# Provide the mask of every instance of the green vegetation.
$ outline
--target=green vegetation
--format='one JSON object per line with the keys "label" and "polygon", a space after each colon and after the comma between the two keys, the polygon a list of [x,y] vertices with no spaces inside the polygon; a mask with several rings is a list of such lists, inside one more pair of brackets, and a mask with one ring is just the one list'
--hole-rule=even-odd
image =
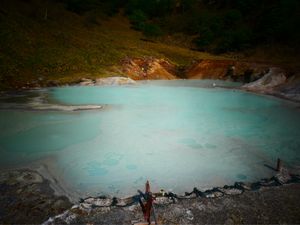
{"label": "green vegetation", "polygon": [[96,9],[100,9],[107,14],[111,15],[122,7],[124,8],[132,24],[133,28],[144,33],[145,36],[152,37],[156,37],[166,34],[182,33],[196,36],[194,42],[198,49],[211,52],[218,53],[233,51],[239,51],[263,44],[280,44],[293,46],[299,49],[300,27],[300,2],[297,0],[278,0],[274,1],[264,0],[205,0],[201,1],[193,0],[116,0],[112,1],[104,0],[65,0],[67,8],[79,13]]}
{"label": "green vegetation", "polygon": [[[133,30],[127,18],[120,13],[111,17],[104,14],[97,14],[95,10],[83,12],[78,14],[66,9],[67,5],[63,2],[49,1],[46,6],[43,0],[3,0],[0,14],[0,88],[19,88],[23,86],[30,86],[37,82],[42,84],[53,83],[69,83],[78,81],[81,77],[92,78],[113,75],[122,75],[119,65],[121,60],[127,57],[150,57],[166,58],[178,65],[185,65],[195,59],[208,58],[223,58],[204,53],[198,52],[176,46],[168,45],[158,42],[151,42],[143,41],[144,36],[141,32]],[[144,31],[150,36],[160,31],[148,24]],[[47,8],[47,20],[44,16]]]}
{"label": "green vegetation", "polygon": [[139,14],[144,13],[143,21],[145,22],[145,17],[160,26],[164,32],[169,34],[180,33],[197,36],[194,40],[198,50],[202,50],[217,53],[221,53],[231,51],[239,51],[264,44],[281,44],[296,47],[299,51],[299,44],[300,32],[298,28],[300,25],[300,2],[296,0],[280,0],[274,1],[262,0],[221,0],[215,1],[177,0],[162,0],[158,1],[152,0],[145,1],[128,0],[129,15],[135,14],[135,10],[139,10]]}
{"label": "green vegetation", "polygon": [[[267,60],[280,63],[293,61],[299,63],[294,56],[299,54],[300,27],[299,16],[299,0],[278,0],[274,1],[262,0],[218,0],[212,1],[180,0],[32,0],[2,0],[0,10],[0,87],[21,87],[27,83],[56,81],[60,83],[67,83],[74,82],[83,77],[97,77],[118,74],[123,74],[119,66],[121,60],[127,57],[143,57],[147,56],[165,58],[180,66],[184,66],[197,59],[224,59],[232,56],[236,58],[244,55],[252,59],[257,55],[261,61]],[[224,54],[217,56],[209,53]]]}

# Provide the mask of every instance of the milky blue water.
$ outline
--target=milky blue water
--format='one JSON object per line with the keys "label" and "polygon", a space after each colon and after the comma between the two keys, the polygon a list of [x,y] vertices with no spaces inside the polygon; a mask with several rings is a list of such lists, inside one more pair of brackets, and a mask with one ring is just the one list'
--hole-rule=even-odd
{"label": "milky blue water", "polygon": [[[299,109],[282,100],[248,93],[232,89],[212,88],[213,81],[180,81],[148,82],[130,86],[67,87],[44,90],[53,103],[65,105],[76,105],[99,104],[105,106],[100,110],[93,110],[69,112],[49,111],[15,110],[0,110],[0,162],[2,167],[29,164],[51,158],[50,165],[57,177],[65,182],[75,191],[83,196],[88,195],[107,194],[121,196],[135,193],[137,189],[143,188],[145,181],[149,179],[154,190],[164,189],[179,192],[190,191],[193,187],[204,188],[229,184],[238,181],[254,181],[272,175],[273,171],[264,165],[275,166],[278,156],[289,166],[300,165],[300,122]],[[233,83],[222,83],[230,87]]]}

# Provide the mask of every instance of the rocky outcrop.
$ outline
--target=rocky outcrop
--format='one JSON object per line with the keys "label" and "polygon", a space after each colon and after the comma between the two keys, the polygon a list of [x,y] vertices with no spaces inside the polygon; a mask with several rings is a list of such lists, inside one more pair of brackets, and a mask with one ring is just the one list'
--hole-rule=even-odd
{"label": "rocky outcrop", "polygon": [[127,58],[121,61],[122,72],[126,75],[134,80],[145,80],[149,79],[154,80],[159,79],[163,79],[167,80],[176,79],[176,73],[177,69],[175,65],[164,59],[159,59],[151,57],[147,57],[143,58]]}
{"label": "rocky outcrop", "polygon": [[268,71],[268,66],[263,64],[254,63],[237,61],[233,60],[214,60],[206,59],[204,60],[196,61],[190,66],[185,70],[186,77],[190,79],[230,79],[236,81],[249,82],[257,79],[264,75]]}
{"label": "rocky outcrop", "polygon": [[242,88],[249,91],[257,92],[265,94],[269,94],[285,98],[296,101],[300,101],[300,76],[299,74],[295,74],[292,76],[288,76],[288,73],[282,69],[281,68],[273,67],[274,68],[270,68],[269,72],[263,76],[263,77],[256,81],[244,85]]}
{"label": "rocky outcrop", "polygon": [[266,74],[261,78],[256,81],[250,83],[243,86],[244,88],[249,90],[264,91],[271,91],[276,87],[285,83],[287,79],[286,73],[282,69],[273,67],[274,68],[270,68],[269,72]]}
{"label": "rocky outcrop", "polygon": [[95,82],[95,80],[90,79],[86,78],[82,78],[80,81],[79,85],[82,86],[94,86]]}
{"label": "rocky outcrop", "polygon": [[300,74],[294,74],[294,75],[288,78],[284,84],[276,88],[277,92],[280,93],[281,96],[285,98],[300,102]]}

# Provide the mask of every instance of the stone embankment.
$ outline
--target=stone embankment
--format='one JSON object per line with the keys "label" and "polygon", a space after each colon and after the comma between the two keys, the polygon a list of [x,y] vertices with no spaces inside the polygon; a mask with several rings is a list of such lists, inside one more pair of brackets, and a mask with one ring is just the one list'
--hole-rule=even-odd
{"label": "stone embankment", "polygon": [[[164,191],[154,194],[156,199],[154,204],[158,218],[159,224],[167,224],[171,223],[178,224],[220,223],[228,222],[233,223],[231,220],[240,219],[240,211],[244,213],[243,219],[247,222],[257,223],[260,218],[256,218],[252,215],[254,212],[253,204],[263,211],[259,213],[263,215],[265,207],[273,207],[271,203],[260,205],[260,201],[265,200],[260,198],[265,192],[269,202],[272,198],[276,204],[285,204],[282,202],[278,203],[278,198],[283,202],[282,196],[277,196],[277,190],[280,190],[281,194],[286,195],[290,194],[294,195],[294,188],[299,187],[300,179],[299,175],[290,174],[284,167],[275,176],[269,179],[263,179],[258,182],[250,183],[237,182],[231,186],[218,187],[203,191],[194,188],[192,192],[179,195],[171,192],[165,193]],[[98,197],[90,197],[82,199],[80,203],[73,206],[68,210],[61,214],[54,217],[50,217],[43,225],[66,223],[68,224],[72,223],[81,224],[86,223],[109,224],[128,224],[141,222],[142,218],[142,214],[137,200],[139,196],[134,196],[121,199],[102,196]],[[297,220],[293,220],[288,217],[280,222],[294,223],[300,220],[299,212],[300,206],[292,211],[286,208],[285,213],[293,213],[289,216],[295,216]],[[288,184],[292,185],[292,193],[285,193],[279,187]],[[268,209],[269,216],[277,216],[276,220],[271,220],[274,218],[267,218],[264,222],[279,222],[281,218],[274,214]],[[231,215],[222,215],[231,211],[223,207],[232,207],[236,212]],[[244,193],[247,197],[237,197]],[[239,199],[244,199],[240,203]],[[291,204],[296,204],[293,200]],[[300,194],[299,189],[296,193]]]}
{"label": "stone embankment", "polygon": [[[270,179],[263,179],[258,182],[252,183],[238,182],[230,186],[218,187],[202,191],[196,188],[181,195],[170,192],[155,193],[156,198],[154,206],[156,211],[158,224],[195,224],[254,223],[279,224],[277,223],[296,224],[300,223],[300,176],[291,173],[284,168]],[[58,195],[54,186],[55,179],[46,179],[38,172],[27,169],[18,169],[20,170],[4,171],[0,172],[0,224],[7,224],[77,224],[130,224],[142,221],[143,217],[136,196],[132,196],[125,198],[119,198],[103,196],[97,197],[88,197],[73,205],[67,197]]]}

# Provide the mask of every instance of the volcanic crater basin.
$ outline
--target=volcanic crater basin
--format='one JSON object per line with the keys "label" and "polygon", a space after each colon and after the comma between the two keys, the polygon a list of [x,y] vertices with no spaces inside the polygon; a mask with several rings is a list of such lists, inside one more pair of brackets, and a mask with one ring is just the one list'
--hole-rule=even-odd
{"label": "volcanic crater basin", "polygon": [[[11,109],[5,106],[10,101],[1,99],[0,122],[0,164],[2,169],[20,167],[39,167],[44,166],[60,185],[71,191],[73,196],[78,197],[94,196],[102,194],[121,197],[134,194],[144,186],[145,180],[150,180],[154,192],[163,189],[180,193],[191,190],[195,187],[202,189],[231,184],[237,181],[256,181],[262,178],[272,176],[274,172],[270,169],[279,157],[289,168],[297,168],[300,164],[300,123],[299,108],[294,104],[281,99],[253,94],[226,87],[238,87],[238,83],[208,80],[175,80],[171,81],[153,81],[139,82],[135,85],[115,86],[101,86],[85,87],[79,86],[52,88],[36,91],[35,96],[44,96],[47,103],[64,106],[101,105],[101,109],[78,111],[31,110],[25,110],[24,106]],[[15,105],[23,101],[23,94],[18,101],[18,96],[12,96]]]}

